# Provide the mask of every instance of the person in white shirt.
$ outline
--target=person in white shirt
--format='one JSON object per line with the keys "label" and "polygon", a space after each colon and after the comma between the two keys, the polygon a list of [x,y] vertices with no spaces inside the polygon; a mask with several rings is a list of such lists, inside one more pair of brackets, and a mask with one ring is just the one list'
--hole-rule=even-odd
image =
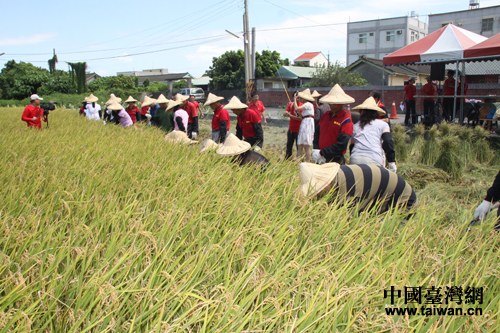
{"label": "person in white shirt", "polygon": [[393,138],[388,124],[378,117],[385,115],[385,111],[376,105],[378,104],[373,97],[369,97],[360,105],[353,108],[353,110],[360,110],[360,121],[353,126],[353,135],[351,139],[351,147],[350,164],[374,164],[385,167],[387,159],[389,170],[395,172],[398,170],[395,162],[395,154]]}
{"label": "person in white shirt", "polygon": [[92,120],[100,120],[100,115],[101,107],[98,103],[97,105],[98,98],[92,94],[85,99],[87,103],[84,111],[87,119]]}
{"label": "person in white shirt", "polygon": [[174,130],[179,131],[181,131],[187,133],[189,116],[186,110],[183,109],[179,106],[185,101],[177,100],[171,100],[168,102],[168,106],[166,110],[167,111],[172,110],[174,113],[173,117],[174,123]]}
{"label": "person in white shirt", "polygon": [[[310,162],[312,159],[312,151],[315,131],[314,120],[315,111],[312,103],[314,100],[309,89],[307,89],[294,95],[294,109],[300,114],[302,119],[297,140],[298,149],[297,154],[298,158],[304,157],[305,162]],[[296,101],[298,100],[303,104],[299,106]]]}

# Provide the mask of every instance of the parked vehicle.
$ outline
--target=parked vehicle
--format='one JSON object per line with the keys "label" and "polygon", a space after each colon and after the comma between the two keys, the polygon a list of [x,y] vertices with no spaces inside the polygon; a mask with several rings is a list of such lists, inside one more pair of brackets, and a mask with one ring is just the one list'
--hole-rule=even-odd
{"label": "parked vehicle", "polygon": [[187,95],[185,96],[194,95],[196,101],[200,102],[204,102],[206,99],[204,90],[201,88],[183,88],[178,92],[182,95]]}

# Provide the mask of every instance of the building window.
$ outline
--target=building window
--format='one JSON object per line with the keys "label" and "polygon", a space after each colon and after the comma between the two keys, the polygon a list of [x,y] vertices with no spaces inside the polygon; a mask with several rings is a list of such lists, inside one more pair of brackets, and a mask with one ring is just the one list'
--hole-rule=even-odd
{"label": "building window", "polygon": [[366,44],[367,42],[367,35],[366,33],[363,33],[359,34],[359,43],[362,44]]}
{"label": "building window", "polygon": [[395,41],[395,31],[386,31],[386,41]]}
{"label": "building window", "polygon": [[486,19],[482,19],[482,28],[481,30],[482,32],[491,31],[493,30],[493,18],[484,18]]}
{"label": "building window", "polygon": [[412,31],[411,32],[411,42],[414,42],[419,39],[419,35],[418,32]]}

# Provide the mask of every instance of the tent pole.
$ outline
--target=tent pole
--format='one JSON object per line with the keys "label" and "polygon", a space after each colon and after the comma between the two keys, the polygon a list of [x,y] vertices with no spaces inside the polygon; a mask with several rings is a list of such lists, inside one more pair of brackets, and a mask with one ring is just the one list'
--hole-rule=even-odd
{"label": "tent pole", "polygon": [[[465,61],[464,61],[460,64],[462,64],[462,70],[461,75],[462,73],[460,80],[461,84],[461,88],[460,95],[463,96],[465,95],[465,74],[466,76],[465,69]],[[465,118],[464,111],[464,104],[465,98],[461,97],[463,98],[460,98],[460,124],[463,125],[464,123],[464,116]]]}
{"label": "tent pole", "polygon": [[456,115],[456,103],[457,97],[458,79],[458,75],[459,63],[457,59],[456,63],[455,78],[454,92],[453,103],[453,112],[452,123],[454,122]]}

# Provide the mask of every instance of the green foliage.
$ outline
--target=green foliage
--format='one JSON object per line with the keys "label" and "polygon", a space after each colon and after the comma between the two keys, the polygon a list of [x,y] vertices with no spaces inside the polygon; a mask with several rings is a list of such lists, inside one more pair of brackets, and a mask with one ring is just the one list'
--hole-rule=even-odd
{"label": "green foliage", "polygon": [[447,172],[453,179],[457,179],[461,178],[464,168],[464,164],[460,157],[459,152],[460,148],[455,138],[451,136],[447,136],[441,140],[440,149],[441,153],[436,162],[435,166]]}
{"label": "green foliage", "polygon": [[289,59],[282,59],[280,53],[276,51],[263,50],[262,53],[256,52],[255,71],[255,78],[275,77],[277,72],[280,67],[289,65]]}
{"label": "green foliage", "polygon": [[89,83],[88,87],[89,91],[93,93],[100,92],[107,94],[113,93],[117,96],[121,96],[130,95],[136,93],[138,90],[136,86],[136,77],[120,75],[118,76],[101,77]]}
{"label": "green foliage", "polygon": [[56,70],[56,64],[58,63],[58,59],[56,54],[54,54],[52,58],[48,60],[49,71],[51,74],[55,72]]}
{"label": "green foliage", "polygon": [[73,83],[76,87],[76,89],[78,93],[82,93],[86,92],[87,87],[86,86],[86,70],[87,66],[85,62],[79,62],[77,63],[67,63],[70,67],[70,73]]}
{"label": "green foliage", "polygon": [[169,88],[167,84],[162,82],[152,82],[148,85],[150,86],[145,87],[146,90],[151,93],[161,93],[165,94]]}
{"label": "green foliage", "polygon": [[145,79],[143,82],[143,87],[147,88],[148,86],[149,88],[150,83],[149,79]]}
{"label": "green foliage", "polygon": [[316,87],[330,87],[336,84],[343,86],[363,86],[367,85],[367,81],[358,73],[349,71],[343,66],[337,62],[327,67],[318,67],[316,73],[314,73],[309,85]]}
{"label": "green foliage", "polygon": [[174,89],[178,89],[187,88],[188,86],[187,80],[181,80],[174,82],[173,87]]}
{"label": "green foliage", "polygon": [[18,63],[13,60],[6,63],[0,74],[0,91],[2,99],[22,99],[27,97],[34,93],[37,93],[39,88],[48,81],[49,73],[47,70],[37,67],[29,63],[22,62]]}
{"label": "green foliage", "polygon": [[38,91],[40,94],[45,95],[56,93],[63,93],[70,94],[77,93],[76,87],[73,84],[72,79],[69,73],[65,71],[57,70],[50,74],[47,80]]}

